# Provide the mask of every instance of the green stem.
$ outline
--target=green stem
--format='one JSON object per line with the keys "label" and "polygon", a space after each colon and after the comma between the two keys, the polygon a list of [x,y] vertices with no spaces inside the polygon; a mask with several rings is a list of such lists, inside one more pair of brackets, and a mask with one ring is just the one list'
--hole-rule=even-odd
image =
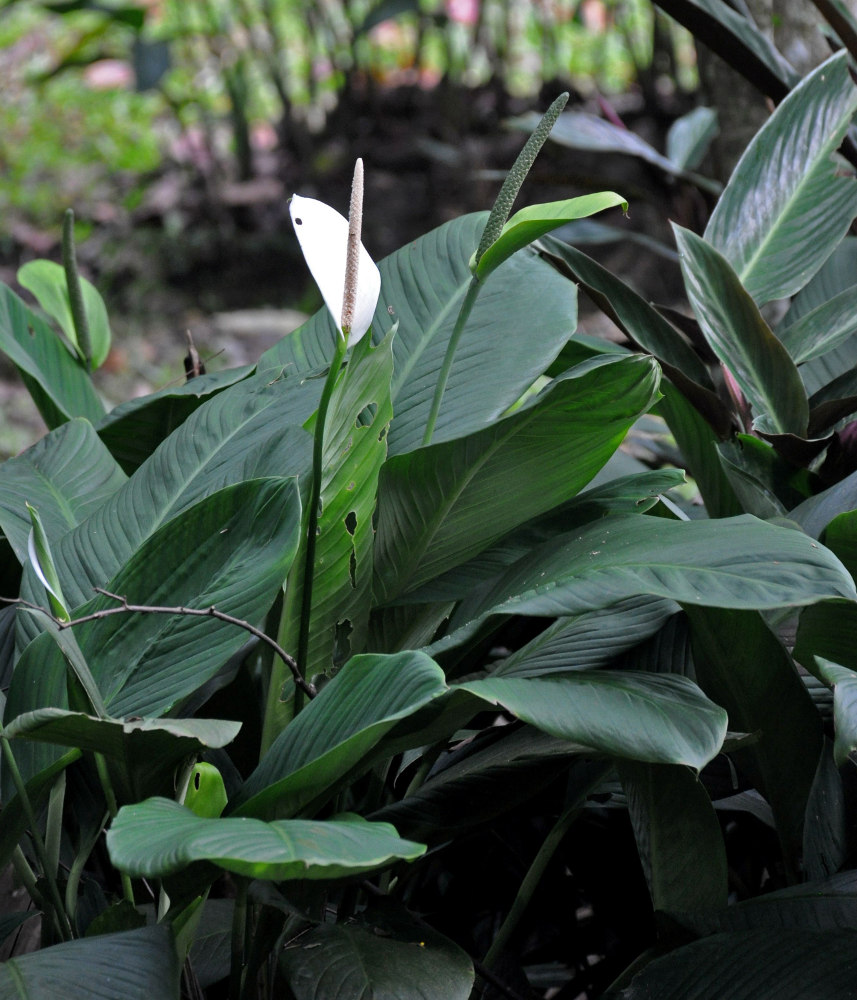
{"label": "green stem", "polygon": [[455,353],[462,334],[482,285],[481,281],[474,275],[470,282],[460,308],[453,331],[451,335],[435,389],[433,400],[422,443],[424,447],[431,443],[445,390],[449,377]]}
{"label": "green stem", "polygon": [[512,906],[483,961],[483,965],[489,969],[493,968],[515,931],[530,903],[547,866],[583,807],[587,796],[594,787],[601,783],[613,765],[605,764],[598,768],[564,811],[548,834],[532,862],[522,882]]}
{"label": "green stem", "polygon": [[71,930],[58,889],[55,871],[51,871],[46,847],[37,823],[25,783],[18,767],[8,738],[2,735],[0,741],[2,746],[3,762],[12,778],[25,816],[30,829],[34,848],[47,885],[51,904],[54,911],[54,918],[60,938],[64,941],[72,938]]}
{"label": "green stem", "polygon": [[[316,546],[319,518],[319,509],[322,486],[324,447],[324,433],[329,407],[347,349],[347,343],[343,336],[338,336],[335,353],[325,382],[316,416],[313,446],[313,463],[311,493],[307,517],[307,530],[301,606],[301,615],[296,660],[302,677],[306,679],[309,648]],[[303,691],[296,685],[294,696],[294,715],[301,710],[303,703]]]}
{"label": "green stem", "polygon": [[77,340],[77,345],[88,372],[92,370],[92,352],[90,331],[83,298],[77,262],[74,238],[74,212],[69,208],[65,214],[63,223],[62,256],[65,273],[70,309]]}
{"label": "green stem", "polygon": [[[117,802],[108,770],[106,761],[103,755],[99,753],[94,753],[97,772],[105,797],[108,812],[111,820],[115,819],[118,811]],[[135,901],[130,876],[124,872],[120,872],[120,876],[124,898],[133,905]]]}
{"label": "green stem", "polygon": [[48,862],[51,872],[58,873],[64,801],[66,784],[66,775],[64,770],[53,785],[50,794],[46,823],[45,845]]}
{"label": "green stem", "polygon": [[65,898],[66,911],[70,920],[74,925],[78,900],[78,888],[85,865],[90,856],[92,851],[108,820],[108,816],[106,812],[101,821],[81,844],[70,868],[66,885]]}

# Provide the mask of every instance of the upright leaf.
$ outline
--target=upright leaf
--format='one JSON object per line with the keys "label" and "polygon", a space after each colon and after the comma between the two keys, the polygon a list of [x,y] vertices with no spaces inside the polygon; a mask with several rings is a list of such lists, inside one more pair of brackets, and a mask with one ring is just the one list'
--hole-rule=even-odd
{"label": "upright leaf", "polygon": [[857,109],[857,92],[850,75],[846,52],[838,52],[813,71],[789,94],[751,143],[736,168],[709,221],[704,238],[730,262],[744,287],[758,304],[794,294],[808,282],[845,235],[857,211],[857,185],[852,177],[839,174],[832,155],[840,144]]}

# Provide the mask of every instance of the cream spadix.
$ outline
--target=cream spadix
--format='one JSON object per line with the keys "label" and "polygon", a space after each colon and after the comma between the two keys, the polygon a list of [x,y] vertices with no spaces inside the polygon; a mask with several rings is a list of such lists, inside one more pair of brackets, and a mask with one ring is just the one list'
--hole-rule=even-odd
{"label": "cream spadix", "polygon": [[[349,221],[333,208],[318,200],[294,195],[290,203],[290,212],[303,255],[337,327],[340,328],[343,306]],[[365,334],[371,324],[380,292],[380,272],[361,242],[359,256],[356,299],[352,324],[348,336],[349,347],[355,345]]]}

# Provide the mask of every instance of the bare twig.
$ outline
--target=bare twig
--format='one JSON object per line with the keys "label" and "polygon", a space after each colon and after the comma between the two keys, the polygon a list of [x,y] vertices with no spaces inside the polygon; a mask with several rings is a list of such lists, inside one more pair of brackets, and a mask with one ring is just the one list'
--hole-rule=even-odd
{"label": "bare twig", "polygon": [[271,648],[287,666],[292,674],[295,684],[311,699],[317,692],[313,684],[305,680],[299,670],[296,661],[273,639],[260,629],[248,622],[223,612],[212,606],[202,609],[190,608],[182,606],[157,606],[132,604],[124,596],[113,593],[103,588],[95,587],[96,592],[120,603],[120,607],[106,608],[65,622],[58,619],[45,608],[22,599],[0,597],[0,603],[14,604],[40,611],[48,616],[57,626],[60,631],[84,623],[102,619],[115,614],[132,613],[148,613],[203,617],[209,617],[243,629]]}

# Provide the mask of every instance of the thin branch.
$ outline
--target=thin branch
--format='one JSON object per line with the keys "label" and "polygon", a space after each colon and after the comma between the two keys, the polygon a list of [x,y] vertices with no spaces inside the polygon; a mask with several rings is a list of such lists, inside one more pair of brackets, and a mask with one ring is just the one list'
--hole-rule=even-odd
{"label": "thin branch", "polygon": [[132,613],[150,613],[202,617],[209,617],[243,629],[267,645],[275,652],[291,671],[296,685],[311,699],[317,692],[313,684],[305,680],[301,674],[296,661],[273,639],[260,629],[248,622],[218,610],[213,606],[201,609],[190,608],[182,606],[156,606],[131,604],[126,597],[111,592],[103,588],[95,587],[96,592],[120,603],[120,607],[106,608],[65,622],[58,619],[43,607],[19,598],[15,599],[0,597],[0,603],[15,604],[43,612],[55,623],[60,631],[84,623],[102,619],[115,614]]}

